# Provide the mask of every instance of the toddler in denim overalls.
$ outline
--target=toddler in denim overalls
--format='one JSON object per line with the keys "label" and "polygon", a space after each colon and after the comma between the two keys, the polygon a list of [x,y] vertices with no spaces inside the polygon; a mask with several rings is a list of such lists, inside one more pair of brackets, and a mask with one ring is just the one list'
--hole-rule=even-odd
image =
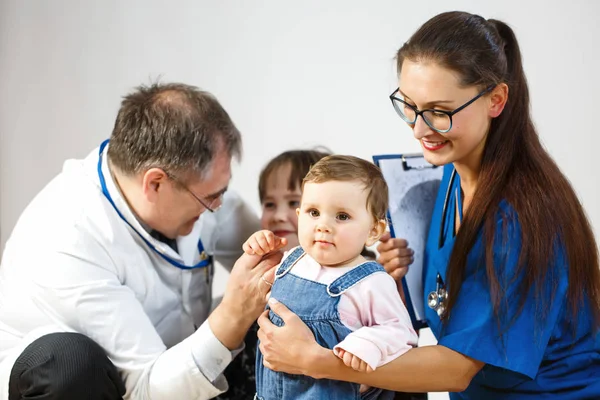
{"label": "toddler in denim overalls", "polygon": [[[386,229],[385,215],[387,207],[387,186],[378,168],[369,162],[351,156],[328,156],[316,163],[304,179],[301,204],[298,210],[298,235],[301,246],[287,252],[277,271],[270,295],[285,305],[309,327],[320,345],[330,349],[350,367],[360,371],[371,371],[403,354],[416,344],[417,337],[410,323],[410,319],[397,291],[396,283],[378,263],[366,261],[360,254],[364,245],[373,245]],[[395,394],[376,388],[361,388],[358,384],[275,372],[263,366],[262,354],[258,351],[256,367],[257,399],[269,400],[304,399],[392,399]],[[281,247],[286,242],[269,231],[259,231],[243,245],[247,253],[263,255]],[[284,322],[272,312],[268,315],[274,324],[281,326]]]}

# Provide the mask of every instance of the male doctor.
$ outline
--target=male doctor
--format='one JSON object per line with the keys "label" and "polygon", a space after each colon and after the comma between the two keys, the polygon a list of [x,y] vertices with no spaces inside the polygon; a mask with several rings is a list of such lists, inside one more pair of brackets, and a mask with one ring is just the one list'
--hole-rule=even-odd
{"label": "male doctor", "polygon": [[[241,156],[241,135],[217,100],[208,93],[183,84],[158,84],[138,88],[124,98],[110,139],[83,160],[67,160],[61,173],[36,196],[21,216],[6,246],[0,269],[0,399],[140,399],[163,400],[210,399],[228,388],[221,373],[240,349],[246,331],[263,310],[277,258],[242,256],[241,243],[260,226],[255,216],[240,199],[226,190],[231,177],[231,158]],[[209,316],[213,259],[232,269],[222,303]]]}

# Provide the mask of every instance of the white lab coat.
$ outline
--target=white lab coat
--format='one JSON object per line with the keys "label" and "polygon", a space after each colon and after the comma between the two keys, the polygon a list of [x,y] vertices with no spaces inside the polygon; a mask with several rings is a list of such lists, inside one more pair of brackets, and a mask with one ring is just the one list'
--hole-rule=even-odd
{"label": "white lab coat", "polygon": [[[125,399],[179,400],[212,398],[228,388],[221,374],[234,355],[217,340],[206,322],[211,303],[211,283],[204,268],[196,270],[182,270],[168,263],[151,249],[117,214],[101,191],[97,170],[98,154],[97,148],[86,159],[65,161],[63,171],[36,196],[23,213],[6,245],[0,269],[0,400],[7,400],[9,375],[15,360],[26,346],[39,337],[50,332],[78,332],[86,335],[101,345],[121,373],[127,389]],[[242,253],[241,244],[260,226],[257,217],[239,197],[229,192],[225,195],[223,207],[215,214],[203,213],[191,234],[177,239],[180,255],[165,244],[152,238],[140,225],[112,180],[104,156],[102,169],[110,195],[128,222],[160,251],[188,266],[199,261],[197,244],[200,237],[207,252],[228,269]]]}

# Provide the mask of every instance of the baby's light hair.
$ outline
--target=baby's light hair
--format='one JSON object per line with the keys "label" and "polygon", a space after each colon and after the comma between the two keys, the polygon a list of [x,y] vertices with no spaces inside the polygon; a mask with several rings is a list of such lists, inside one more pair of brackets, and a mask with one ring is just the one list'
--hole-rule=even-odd
{"label": "baby's light hair", "polygon": [[367,208],[371,213],[375,221],[386,220],[386,213],[388,206],[388,187],[379,168],[373,164],[358,157],[341,155],[331,155],[323,158],[314,164],[302,182],[302,190],[307,182],[322,183],[330,181],[358,181],[364,185],[365,190],[367,190]]}

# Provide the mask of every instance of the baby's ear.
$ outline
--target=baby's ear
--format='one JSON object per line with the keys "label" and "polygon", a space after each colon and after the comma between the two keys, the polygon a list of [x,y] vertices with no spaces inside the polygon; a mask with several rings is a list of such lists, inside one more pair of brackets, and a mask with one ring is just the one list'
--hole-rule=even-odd
{"label": "baby's ear", "polygon": [[366,246],[370,246],[377,242],[381,236],[382,236],[385,231],[386,227],[386,221],[382,219],[383,220],[380,220],[376,221],[371,230],[365,244]]}

